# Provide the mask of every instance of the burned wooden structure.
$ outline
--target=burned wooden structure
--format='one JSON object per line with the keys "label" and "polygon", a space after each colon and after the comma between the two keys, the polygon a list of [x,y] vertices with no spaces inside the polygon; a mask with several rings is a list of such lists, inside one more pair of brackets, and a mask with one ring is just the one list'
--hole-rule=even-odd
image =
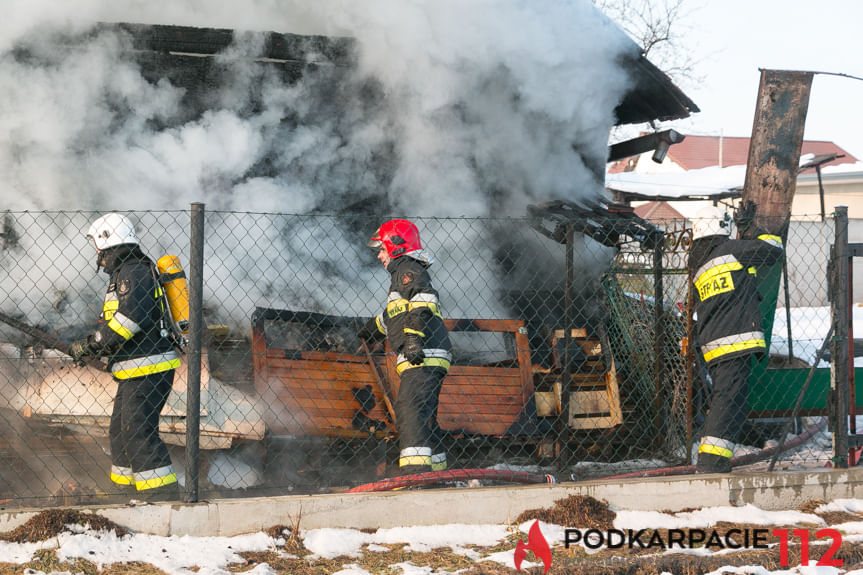
{"label": "burned wooden structure", "polygon": [[[396,433],[394,415],[386,405],[397,400],[399,384],[395,355],[388,347],[367,356],[361,351],[362,343],[355,335],[355,326],[363,319],[304,312],[258,308],[253,316],[252,347],[256,392],[277,401],[283,417],[267,422],[270,433],[341,438],[360,438],[372,435],[380,439]],[[525,323],[520,320],[470,319],[446,319],[445,323],[454,340],[454,359],[440,396],[438,423],[443,431],[453,437],[533,437],[537,443],[552,432],[552,422],[562,413],[562,330],[556,333],[552,342],[553,355],[551,368],[532,364]],[[608,429],[622,423],[621,404],[613,358],[600,341],[588,335],[587,329],[576,329],[569,337],[582,350],[581,359],[571,375],[571,394],[567,416],[569,427],[582,430]],[[470,338],[482,340],[472,346]]]}

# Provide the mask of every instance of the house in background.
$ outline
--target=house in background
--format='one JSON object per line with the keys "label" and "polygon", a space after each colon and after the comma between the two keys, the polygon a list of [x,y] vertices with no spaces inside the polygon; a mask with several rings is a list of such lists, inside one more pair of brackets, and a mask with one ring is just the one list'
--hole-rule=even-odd
{"label": "house in background", "polygon": [[[616,161],[608,165],[606,186],[614,195],[616,200],[629,203],[637,207],[646,202],[670,202],[671,206],[685,216],[691,217],[702,207],[716,201],[731,204],[743,188],[749,149],[749,137],[697,136],[686,136],[684,140],[670,147],[662,164],[652,161],[650,152]],[[828,216],[836,205],[848,205],[850,219],[863,219],[863,163],[833,142],[804,140],[801,151],[801,166],[792,207],[792,218],[798,220],[821,219],[823,213]]]}
{"label": "house in background", "polygon": [[[669,231],[676,231],[689,226],[700,208],[712,204],[731,206],[740,199],[745,181],[750,138],[726,138],[703,136],[686,136],[682,142],[670,146],[662,164],[652,161],[650,152],[609,164],[606,176],[606,187],[616,201],[632,205],[639,216]],[[863,163],[833,142],[804,141],[802,145],[799,174],[792,206],[792,221],[788,231],[787,246],[795,246],[787,251],[788,303],[789,307],[828,306],[826,282],[799,281],[812,276],[814,267],[816,277],[826,277],[826,267],[833,236],[831,215],[836,205],[848,206],[849,224],[848,234],[850,242],[863,242]],[[863,301],[863,274],[854,274],[853,293],[856,301]],[[674,212],[680,213],[675,222],[669,220]]]}

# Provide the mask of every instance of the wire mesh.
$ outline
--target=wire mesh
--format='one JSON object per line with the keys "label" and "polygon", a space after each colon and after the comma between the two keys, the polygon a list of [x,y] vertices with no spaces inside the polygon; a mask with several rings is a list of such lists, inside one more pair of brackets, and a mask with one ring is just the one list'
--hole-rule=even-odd
{"label": "wire mesh", "polygon": [[[712,381],[691,342],[690,220],[654,222],[663,232],[659,246],[620,232],[618,215],[595,215],[571,237],[549,234],[530,218],[415,218],[424,246],[436,259],[429,271],[452,342],[452,363],[440,391],[436,421],[449,468],[497,468],[556,474],[559,479],[599,477],[693,463],[710,399]],[[205,217],[203,308],[204,342],[201,383],[200,474],[201,497],[320,492],[353,486],[397,473],[400,450],[397,404],[400,382],[395,351],[387,341],[364,349],[357,329],[385,308],[392,278],[365,243],[385,218],[359,214],[319,215],[260,214],[208,211]],[[96,252],[83,233],[99,214],[80,212],[5,212],[2,221],[0,324],[0,449],[7,464],[0,469],[0,499],[6,507],[118,501],[141,495],[133,487],[113,483],[109,422],[119,383],[103,370],[76,366],[59,348],[97,329],[109,278],[96,269]],[[787,244],[788,286],[780,269],[768,322],[770,357],[753,368],[745,423],[734,456],[757,452],[778,439],[829,325],[825,246],[832,234],[832,221],[791,223]],[[189,211],[129,213],[144,252],[154,260],[165,254],[179,255],[186,268],[190,244]],[[181,485],[185,484],[186,364],[184,356],[158,424]],[[791,434],[823,421],[830,371],[822,361]],[[829,458],[829,435],[825,430],[782,456],[780,468],[823,465]]]}

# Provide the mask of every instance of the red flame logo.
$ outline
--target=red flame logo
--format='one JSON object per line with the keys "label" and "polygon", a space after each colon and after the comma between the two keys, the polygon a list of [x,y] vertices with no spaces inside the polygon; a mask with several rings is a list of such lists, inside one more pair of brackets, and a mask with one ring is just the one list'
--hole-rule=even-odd
{"label": "red flame logo", "polygon": [[550,548],[539,527],[538,520],[529,528],[527,544],[522,540],[518,541],[514,554],[514,563],[517,570],[520,571],[522,562],[526,556],[528,550],[532,551],[535,556],[542,560],[545,568],[543,574],[547,573],[550,568],[552,560],[552,556]]}

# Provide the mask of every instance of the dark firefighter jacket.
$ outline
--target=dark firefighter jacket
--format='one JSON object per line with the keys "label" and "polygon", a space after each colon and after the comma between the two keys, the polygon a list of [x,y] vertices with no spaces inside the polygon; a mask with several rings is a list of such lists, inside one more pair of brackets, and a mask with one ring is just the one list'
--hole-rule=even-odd
{"label": "dark firefighter jacket", "polygon": [[782,240],[777,236],[762,234],[755,240],[727,240],[718,244],[703,255],[700,261],[690,262],[690,268],[694,269],[693,281],[695,289],[696,337],[703,357],[708,364],[730,358],[752,353],[764,353],[766,349],[756,283],[756,267],[775,264],[782,255]]}
{"label": "dark firefighter jacket", "polygon": [[161,287],[154,277],[152,263],[136,246],[120,246],[108,251],[102,263],[110,277],[98,328],[89,339],[91,346],[98,355],[107,357],[113,376],[121,380],[165,371],[179,367],[180,361],[170,339],[163,336],[164,300]]}
{"label": "dark firefighter jacket", "polygon": [[[448,371],[451,360],[451,345],[448,333],[443,323],[437,291],[432,287],[426,264],[406,256],[393,259],[387,269],[391,274],[391,285],[385,310],[372,320],[373,324],[361,330],[370,336],[372,329],[388,337],[392,349],[399,353],[397,360],[397,370],[399,374],[408,369],[421,366],[442,368]],[[407,334],[415,334],[421,336],[425,358],[421,365],[411,365],[401,353]]]}

